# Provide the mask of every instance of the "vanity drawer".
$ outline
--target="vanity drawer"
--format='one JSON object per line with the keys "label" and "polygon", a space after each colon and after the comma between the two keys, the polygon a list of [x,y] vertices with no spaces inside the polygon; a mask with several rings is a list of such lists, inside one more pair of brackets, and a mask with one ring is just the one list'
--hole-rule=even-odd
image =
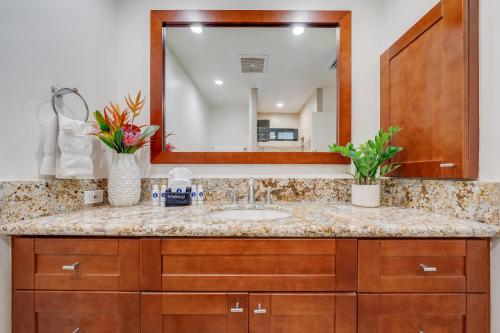
{"label": "vanity drawer", "polygon": [[359,240],[358,245],[358,265],[359,275],[358,292],[487,292],[489,283],[489,244],[487,240]]}
{"label": "vanity drawer", "polygon": [[[14,289],[57,290],[84,290],[107,291],[138,291],[140,286],[140,241],[128,239],[85,239],[36,238],[32,239],[19,239],[14,241],[14,251],[19,252],[30,259],[24,262],[15,263],[14,267],[32,265],[29,269],[31,276],[25,276],[22,280],[14,281]],[[22,261],[22,256],[14,256],[14,261]]]}
{"label": "vanity drawer", "polygon": [[358,333],[407,333],[430,332],[463,333],[489,333],[488,294],[368,294],[358,294]]}
{"label": "vanity drawer", "polygon": [[140,293],[96,292],[37,291],[14,291],[13,325],[15,333],[34,333],[84,332],[107,333],[140,333]]}
{"label": "vanity drawer", "polygon": [[160,291],[250,291],[356,291],[357,240],[327,239],[179,239],[150,240],[143,239],[141,245],[142,266],[141,271],[141,286],[143,290]]}

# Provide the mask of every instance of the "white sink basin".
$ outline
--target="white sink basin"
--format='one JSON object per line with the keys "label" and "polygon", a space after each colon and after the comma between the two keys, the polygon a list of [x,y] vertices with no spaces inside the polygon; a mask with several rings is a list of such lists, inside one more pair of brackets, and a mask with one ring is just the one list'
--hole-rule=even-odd
{"label": "white sink basin", "polygon": [[290,217],[291,213],[282,210],[270,209],[229,209],[227,210],[215,211],[209,214],[209,217],[222,220],[243,220],[248,221],[271,220],[275,220]]}

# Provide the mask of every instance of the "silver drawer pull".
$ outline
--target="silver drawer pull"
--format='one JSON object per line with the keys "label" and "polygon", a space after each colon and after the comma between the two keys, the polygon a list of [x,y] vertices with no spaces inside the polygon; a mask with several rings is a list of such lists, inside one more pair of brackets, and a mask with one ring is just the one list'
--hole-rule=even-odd
{"label": "silver drawer pull", "polygon": [[244,309],[239,306],[239,302],[236,302],[236,306],[230,309],[230,312],[233,313],[243,313],[244,311]]}
{"label": "silver drawer pull", "polygon": [[425,264],[420,264],[420,266],[423,272],[436,272],[438,271],[437,267],[433,267],[424,265]]}
{"label": "silver drawer pull", "polygon": [[261,303],[258,303],[258,308],[256,309],[254,309],[254,314],[266,314],[267,312],[267,310],[266,309],[262,307]]}
{"label": "silver drawer pull", "polygon": [[[70,271],[74,271],[78,270],[80,263],[78,262],[76,262],[70,265],[66,265],[62,266],[62,269],[65,270]],[[76,329],[79,330],[79,328]],[[78,332],[77,330],[76,332]]]}
{"label": "silver drawer pull", "polygon": [[77,328],[76,329],[72,331],[72,333],[76,333],[80,332],[80,328],[79,327]]}
{"label": "silver drawer pull", "polygon": [[422,330],[420,328],[418,333],[426,333]]}
{"label": "silver drawer pull", "polygon": [[441,163],[440,166],[440,168],[454,168],[455,166],[455,164],[453,163]]}

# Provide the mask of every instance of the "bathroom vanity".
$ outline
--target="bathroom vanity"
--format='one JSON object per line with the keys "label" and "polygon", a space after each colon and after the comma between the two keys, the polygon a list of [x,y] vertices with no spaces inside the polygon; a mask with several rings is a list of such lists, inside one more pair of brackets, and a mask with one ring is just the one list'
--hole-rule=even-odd
{"label": "bathroom vanity", "polygon": [[476,333],[489,332],[489,240],[500,232],[497,227],[415,210],[390,207],[363,209],[343,204],[295,204],[261,205],[256,208],[289,211],[290,218],[254,221],[221,219],[212,214],[230,210],[245,210],[244,206],[205,205],[178,209],[144,206],[119,209],[106,207],[3,225],[1,232],[13,235],[13,332],[164,332],[168,333],[207,332],[340,332],[453,332]]}

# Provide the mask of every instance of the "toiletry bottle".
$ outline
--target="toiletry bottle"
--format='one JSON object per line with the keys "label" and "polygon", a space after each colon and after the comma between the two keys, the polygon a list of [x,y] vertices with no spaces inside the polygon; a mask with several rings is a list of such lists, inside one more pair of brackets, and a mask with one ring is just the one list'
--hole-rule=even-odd
{"label": "toiletry bottle", "polygon": [[197,203],[199,204],[203,204],[205,197],[205,195],[204,190],[202,185],[198,185],[197,190]]}
{"label": "toiletry bottle", "polygon": [[151,197],[153,207],[154,206],[158,206],[160,202],[160,194],[159,187],[156,183],[152,188],[152,192]]}
{"label": "toiletry bottle", "polygon": [[160,199],[161,205],[165,205],[167,190],[167,185],[161,185],[161,189],[160,193],[161,197]]}
{"label": "toiletry bottle", "polygon": [[191,203],[195,205],[196,203],[197,205],[198,195],[197,185],[195,184],[192,185],[191,194]]}

